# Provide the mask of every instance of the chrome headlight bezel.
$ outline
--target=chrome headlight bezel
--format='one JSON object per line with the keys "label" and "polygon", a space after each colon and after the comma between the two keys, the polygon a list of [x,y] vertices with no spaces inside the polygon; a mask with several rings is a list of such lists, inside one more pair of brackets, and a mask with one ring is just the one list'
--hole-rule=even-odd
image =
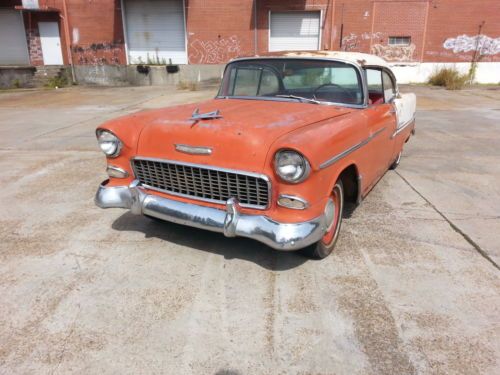
{"label": "chrome headlight bezel", "polygon": [[[114,158],[120,155],[123,145],[122,141],[112,132],[108,130],[104,129],[96,129],[96,135],[99,146],[102,152],[109,158]],[[111,151],[107,152],[102,145],[105,143],[112,143],[114,147]],[[103,139],[103,137],[108,137],[108,139]]]}
{"label": "chrome headlight bezel", "polygon": [[[285,182],[293,184],[297,184],[304,181],[309,176],[311,168],[310,164],[304,155],[297,151],[290,149],[281,149],[276,152],[274,159],[274,168],[275,172],[279,178]],[[298,171],[292,176],[288,176],[283,172],[282,168],[286,166],[282,165],[280,167],[280,163],[284,157],[295,159],[296,163],[292,163],[288,164],[300,169],[300,171]]]}

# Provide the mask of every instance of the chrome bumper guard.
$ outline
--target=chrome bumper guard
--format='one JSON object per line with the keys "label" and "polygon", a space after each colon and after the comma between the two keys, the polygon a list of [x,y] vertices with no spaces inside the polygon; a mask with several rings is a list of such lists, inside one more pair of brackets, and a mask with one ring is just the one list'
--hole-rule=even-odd
{"label": "chrome bumper guard", "polygon": [[251,238],[265,244],[274,249],[288,251],[301,249],[318,241],[323,237],[326,229],[326,220],[324,214],[309,221],[297,223],[280,223],[262,215],[250,215],[241,213],[237,199],[231,198],[227,201],[225,210],[176,201],[155,195],[149,194],[140,185],[139,181],[135,180],[128,186],[120,186],[106,187],[108,181],[104,181],[99,187],[95,197],[95,204],[101,208],[128,208],[134,214],[151,216],[163,220],[207,230],[223,233],[227,237],[241,236]]}

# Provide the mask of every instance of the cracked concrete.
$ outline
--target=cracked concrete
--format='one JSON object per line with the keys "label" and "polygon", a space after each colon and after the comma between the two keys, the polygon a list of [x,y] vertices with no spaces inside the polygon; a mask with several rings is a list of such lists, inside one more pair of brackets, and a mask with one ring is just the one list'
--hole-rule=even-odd
{"label": "cracked concrete", "polygon": [[352,216],[344,221],[336,252],[322,262],[308,261],[296,254],[276,252],[248,239],[229,239],[218,234],[137,217],[120,210],[100,210],[92,204],[93,193],[104,176],[105,161],[96,147],[94,129],[100,122],[124,113],[203,99],[215,94],[209,91],[171,93],[160,87],[132,88],[75,88],[52,91],[0,92],[0,341],[0,373],[4,374],[116,374],[158,373],[173,374],[496,374],[500,372],[500,281],[498,272],[500,233],[499,147],[500,90],[476,89],[454,92],[422,87],[402,89],[418,92],[417,134],[407,146],[399,169],[387,173]]}

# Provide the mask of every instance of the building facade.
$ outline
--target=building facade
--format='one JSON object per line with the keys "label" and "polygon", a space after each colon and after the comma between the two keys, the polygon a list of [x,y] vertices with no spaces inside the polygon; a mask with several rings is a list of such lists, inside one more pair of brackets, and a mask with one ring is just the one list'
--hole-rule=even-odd
{"label": "building facade", "polygon": [[483,75],[499,83],[500,59],[500,1],[495,0],[274,0],[0,0],[0,65],[29,65],[120,66],[140,64],[158,65],[167,64],[223,64],[236,56],[248,56],[282,50],[340,50],[372,53],[387,59],[408,80],[422,76],[438,63],[454,64],[460,68],[474,61],[482,63]]}

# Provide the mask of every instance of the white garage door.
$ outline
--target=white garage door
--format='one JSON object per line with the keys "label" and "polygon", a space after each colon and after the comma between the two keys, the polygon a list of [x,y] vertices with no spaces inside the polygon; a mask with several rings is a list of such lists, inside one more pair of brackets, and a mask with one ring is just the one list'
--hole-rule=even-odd
{"label": "white garage door", "polygon": [[0,65],[25,65],[30,64],[28,53],[26,37],[21,13],[19,11],[0,9]]}
{"label": "white garage door", "polygon": [[320,12],[271,12],[270,27],[269,51],[298,50],[318,50],[320,45]]}
{"label": "white garage door", "polygon": [[129,58],[129,63],[133,64],[153,62],[168,63],[170,58],[175,64],[187,64],[187,59],[185,41],[184,12],[182,0],[125,0],[124,2],[126,35]]}

